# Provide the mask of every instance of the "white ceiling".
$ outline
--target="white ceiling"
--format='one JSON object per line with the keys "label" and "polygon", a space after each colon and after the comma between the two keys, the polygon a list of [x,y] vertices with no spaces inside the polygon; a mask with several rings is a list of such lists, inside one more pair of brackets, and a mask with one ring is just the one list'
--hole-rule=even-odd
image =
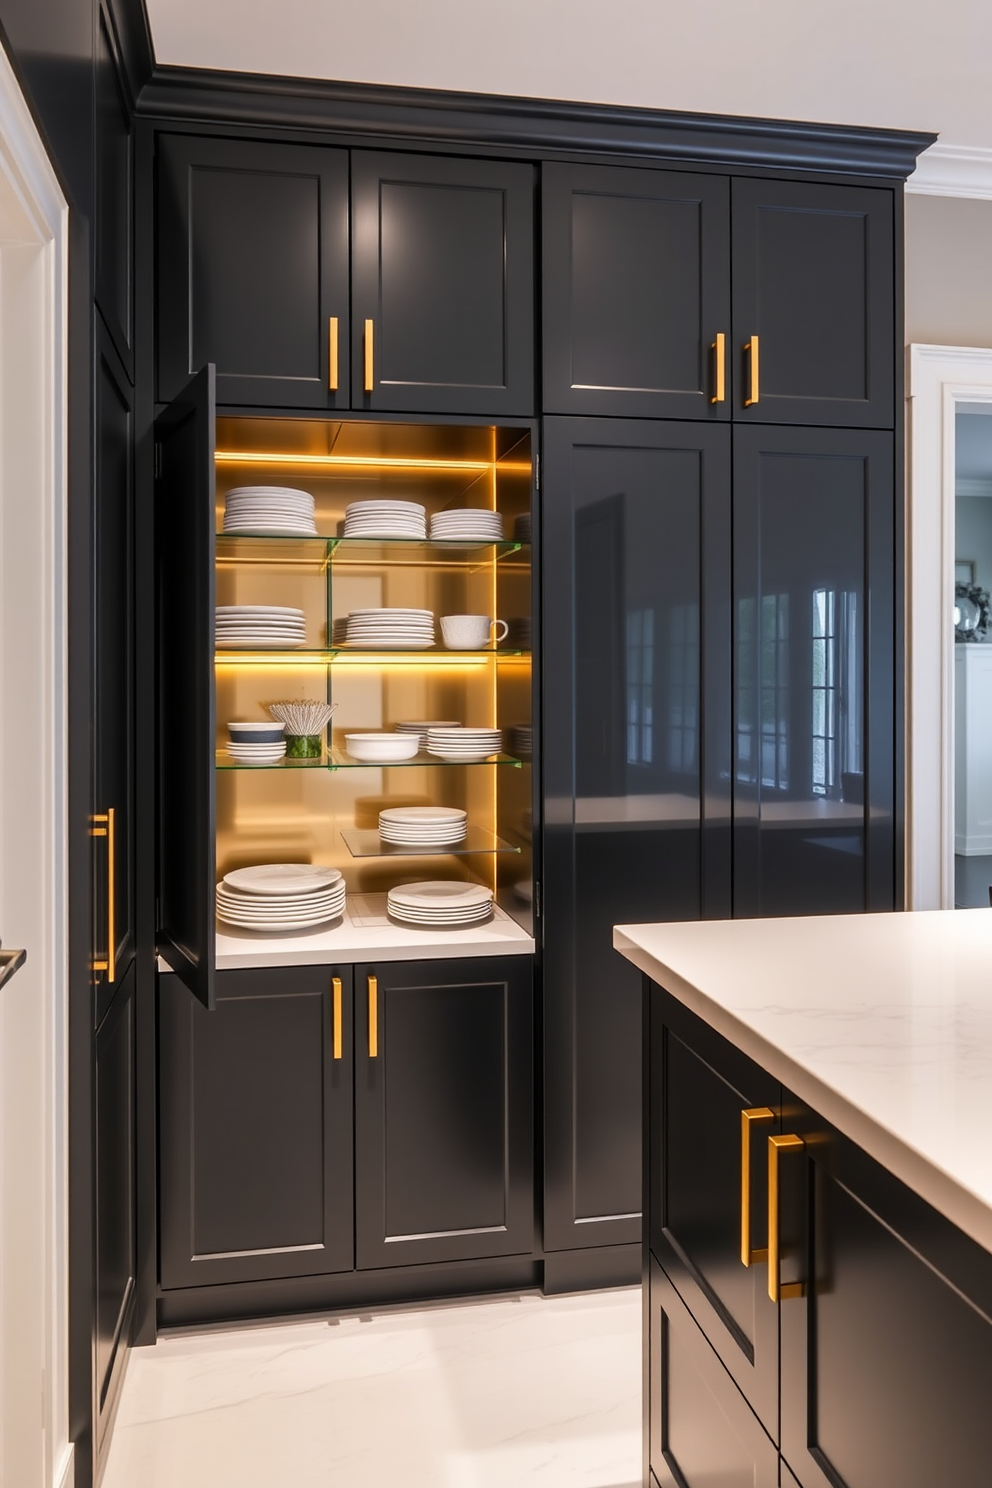
{"label": "white ceiling", "polygon": [[986,0],[803,0],[392,0],[146,0],[159,62],[232,70],[613,103],[627,105],[939,131],[944,144],[992,148],[992,2]]}

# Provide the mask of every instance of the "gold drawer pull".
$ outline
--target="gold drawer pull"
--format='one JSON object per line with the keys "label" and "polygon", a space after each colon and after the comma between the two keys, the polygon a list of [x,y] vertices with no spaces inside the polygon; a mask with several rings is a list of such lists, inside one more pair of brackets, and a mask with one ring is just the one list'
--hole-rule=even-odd
{"label": "gold drawer pull", "polygon": [[714,394],[710,400],[712,404],[718,404],[724,402],[726,398],[726,334],[721,332],[717,334],[712,347],[714,354],[715,386]]}
{"label": "gold drawer pull", "polygon": [[366,319],[364,323],[364,392],[371,393],[374,389],[374,323],[372,319]]}
{"label": "gold drawer pull", "polygon": [[329,317],[328,363],[328,385],[329,391],[336,392],[339,386],[339,322],[338,317]]}
{"label": "gold drawer pull", "polygon": [[750,341],[746,344],[744,349],[749,357],[749,394],[744,403],[745,408],[759,403],[760,387],[759,339],[758,335],[752,335]]}
{"label": "gold drawer pull", "polygon": [[93,961],[92,966],[94,971],[107,973],[107,983],[114,983],[116,976],[116,918],[115,914],[116,876],[115,808],[110,807],[106,813],[91,815],[90,836],[107,839],[107,958]]}
{"label": "gold drawer pull", "polygon": [[804,1292],[803,1282],[780,1283],[779,1185],[779,1166],[780,1154],[805,1151],[805,1143],[797,1134],[788,1134],[768,1137],[768,1293],[772,1302],[802,1297]]}
{"label": "gold drawer pull", "polygon": [[775,1120],[775,1113],[767,1107],[745,1109],[741,1111],[741,1205],[740,1258],[743,1266],[750,1267],[753,1263],[767,1259],[768,1250],[751,1247],[751,1171],[750,1148],[752,1126]]}
{"label": "gold drawer pull", "polygon": [[332,1030],[333,1042],[333,1059],[337,1061],[341,1060],[343,1056],[342,1021],[342,982],[340,977],[333,977],[332,982],[333,1008],[333,1026]]}
{"label": "gold drawer pull", "polygon": [[368,991],[368,1047],[369,1059],[378,1058],[378,984],[376,975],[369,974],[367,979]]}

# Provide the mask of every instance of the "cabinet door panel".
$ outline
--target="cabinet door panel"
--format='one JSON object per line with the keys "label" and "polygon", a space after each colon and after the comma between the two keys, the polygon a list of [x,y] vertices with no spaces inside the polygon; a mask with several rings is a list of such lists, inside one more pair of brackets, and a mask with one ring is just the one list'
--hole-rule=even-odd
{"label": "cabinet door panel", "polygon": [[132,110],[115,25],[109,6],[103,2],[96,9],[94,83],[96,165],[95,262],[95,287],[97,301],[129,376],[133,376],[132,348],[133,282]]}
{"label": "cabinet door panel", "polygon": [[120,985],[112,1005],[95,1035],[94,1085],[95,1089],[94,1177],[95,1197],[95,1275],[96,1279],[94,1356],[96,1402],[101,1431],[107,1406],[112,1404],[124,1354],[129,1344],[128,1323],[134,1296],[136,1259],[134,1222],[135,1204],[135,1095],[134,966],[133,961]]}
{"label": "cabinet door panel", "polygon": [[842,913],[894,907],[894,533],[892,442],[887,434],[854,431],[735,430],[734,506],[736,694],[735,701],[735,913],[741,915]]}
{"label": "cabinet door panel", "polygon": [[714,338],[730,333],[729,184],[725,178],[648,170],[551,164],[543,166],[544,342],[544,407],[549,412],[638,416],[730,418],[731,390],[727,379],[724,400],[716,402]]}
{"label": "cabinet door panel", "polygon": [[[742,356],[740,395],[735,401],[735,418],[764,422],[891,428],[894,422],[893,196],[890,190],[820,184],[735,179],[733,186],[733,282],[735,355]],[[748,407],[745,400],[754,396],[749,359],[742,350],[755,334],[760,340],[758,399]]]}
{"label": "cabinet door panel", "polygon": [[[372,409],[528,415],[533,405],[533,172],[529,166],[470,160],[461,161],[356,151],[352,157],[354,362],[355,405]],[[365,321],[373,322],[373,389],[357,394],[365,386]]]}
{"label": "cabinet door panel", "polygon": [[[162,1080],[162,1284],[165,1288],[297,1276],[349,1269],[352,1265],[352,1091],[350,970],[324,967],[222,972],[214,1012],[203,1011],[174,977],[162,978],[160,1001]],[[342,981],[342,1055],[333,1057],[333,977]]]}
{"label": "cabinet door panel", "polygon": [[[779,1130],[780,1087],[767,1074],[720,1037],[691,1018],[674,1000],[653,988],[650,1007],[651,1067],[658,1071],[649,1120],[650,1245],[713,1347],[773,1439],[779,1439],[778,1312],[767,1295],[767,1268],[764,1256],[767,1198],[765,1153],[768,1135]],[[752,1123],[749,1149],[751,1161],[747,1198],[750,1209],[749,1243],[758,1253],[746,1267],[741,1259],[742,1193],[742,1111],[767,1108],[774,1117]]]}
{"label": "cabinet door panel", "polygon": [[[159,400],[174,398],[190,375],[211,361],[217,366],[217,396],[222,403],[309,408],[348,407],[348,155],[344,150],[168,137],[160,145],[159,198]],[[329,318],[338,319],[339,339],[337,390],[331,391]]]}
{"label": "cabinet door panel", "polygon": [[648,1394],[650,1468],[660,1488],[778,1488],[778,1452],[710,1347],[660,1266],[652,1260],[650,1272]]}
{"label": "cabinet door panel", "polygon": [[545,1246],[552,1250],[635,1242],[641,1231],[640,981],[636,970],[612,950],[612,925],[619,921],[682,919],[729,912],[729,496],[727,432],[693,426],[548,419],[545,432],[544,612],[546,1152]]}
{"label": "cabinet door panel", "polygon": [[[356,967],[356,1124],[358,1265],[363,1268],[528,1252],[533,1247],[531,966],[528,958],[510,961],[395,963]],[[370,1004],[378,1024],[373,1038],[370,1033]]]}

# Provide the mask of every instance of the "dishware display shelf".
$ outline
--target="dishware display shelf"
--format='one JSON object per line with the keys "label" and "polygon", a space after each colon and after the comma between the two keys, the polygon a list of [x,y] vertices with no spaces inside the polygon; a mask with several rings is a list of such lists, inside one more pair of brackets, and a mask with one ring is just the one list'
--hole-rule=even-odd
{"label": "dishware display shelf", "polygon": [[514,540],[487,542],[483,540],[398,538],[383,539],[320,535],[236,534],[221,532],[216,535],[216,558],[219,563],[299,565],[321,572],[328,565],[444,567],[478,570],[493,561],[502,562],[529,548],[531,544]]}
{"label": "dishware display shelf", "polygon": [[482,765],[512,766],[521,769],[523,762],[515,756],[499,753],[476,760],[455,760],[443,759],[422,751],[410,759],[394,761],[364,761],[355,759],[342,750],[333,746],[318,758],[296,759],[284,758],[268,764],[257,764],[233,759],[222,749],[216,750],[216,768],[224,770],[249,770],[254,771],[273,770],[323,769],[331,771],[339,769],[382,769],[475,767]]}
{"label": "dishware display shelf", "polygon": [[430,650],[380,647],[368,648],[350,647],[296,648],[256,647],[215,648],[217,664],[233,665],[256,664],[286,665],[301,664],[311,665],[350,664],[378,661],[384,664],[413,664],[458,665],[461,661],[474,662],[487,658],[514,659],[529,658],[531,652],[521,649],[448,650],[441,648]]}
{"label": "dishware display shelf", "polygon": [[484,828],[470,825],[460,843],[445,845],[415,844],[398,844],[382,841],[377,829],[342,829],[340,834],[353,858],[383,858],[449,855],[464,856],[468,855],[502,853],[519,854],[522,850]]}

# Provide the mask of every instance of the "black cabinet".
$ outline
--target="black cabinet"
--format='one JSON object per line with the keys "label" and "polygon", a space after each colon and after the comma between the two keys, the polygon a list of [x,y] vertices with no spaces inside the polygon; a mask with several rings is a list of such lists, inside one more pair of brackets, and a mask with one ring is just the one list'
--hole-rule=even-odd
{"label": "black cabinet", "polygon": [[640,986],[637,972],[611,950],[614,923],[730,914],[730,430],[691,424],[562,419],[545,422],[544,627],[545,1247],[552,1250],[636,1242],[640,1236]]}
{"label": "black cabinet", "polygon": [[327,409],[349,406],[349,289],[348,152],[337,149],[164,135],[159,142],[158,199],[158,399],[174,399],[192,375],[210,362],[217,366],[218,400],[228,404]]}
{"label": "black cabinet", "polygon": [[352,156],[353,249],[352,309],[355,331],[352,362],[353,406],[384,410],[527,415],[533,411],[533,168],[527,165],[355,151]]}
{"label": "black cabinet", "polygon": [[95,173],[96,209],[94,218],[95,298],[130,376],[133,371],[133,132],[132,127],[133,105],[122,60],[115,21],[110,6],[102,0],[95,10],[94,94],[96,168]]}
{"label": "black cabinet", "polygon": [[164,1289],[347,1271],[354,1263],[353,1218],[352,992],[350,967],[295,967],[224,972],[219,979],[216,1009],[207,1013],[172,974],[160,978],[160,1102],[161,1283]]}
{"label": "black cabinet", "polygon": [[892,910],[895,898],[895,689],[893,635],[895,560],[893,447],[891,436],[880,432],[758,428],[734,430],[734,913],[741,916]]}
{"label": "black cabinet", "polygon": [[891,189],[735,178],[732,188],[732,217],[734,352],[741,395],[735,400],[735,418],[775,423],[890,428],[894,422],[895,327],[893,196]]}
{"label": "black cabinet", "polygon": [[356,1243],[359,1269],[529,1253],[534,1247],[533,1148],[533,1021],[532,968],[529,956],[497,960],[389,963],[356,967]]}
{"label": "black cabinet", "polygon": [[543,213],[544,407],[547,413],[585,413],[623,416],[727,419],[731,412],[729,182],[726,177],[644,169],[546,164],[542,172]]}

